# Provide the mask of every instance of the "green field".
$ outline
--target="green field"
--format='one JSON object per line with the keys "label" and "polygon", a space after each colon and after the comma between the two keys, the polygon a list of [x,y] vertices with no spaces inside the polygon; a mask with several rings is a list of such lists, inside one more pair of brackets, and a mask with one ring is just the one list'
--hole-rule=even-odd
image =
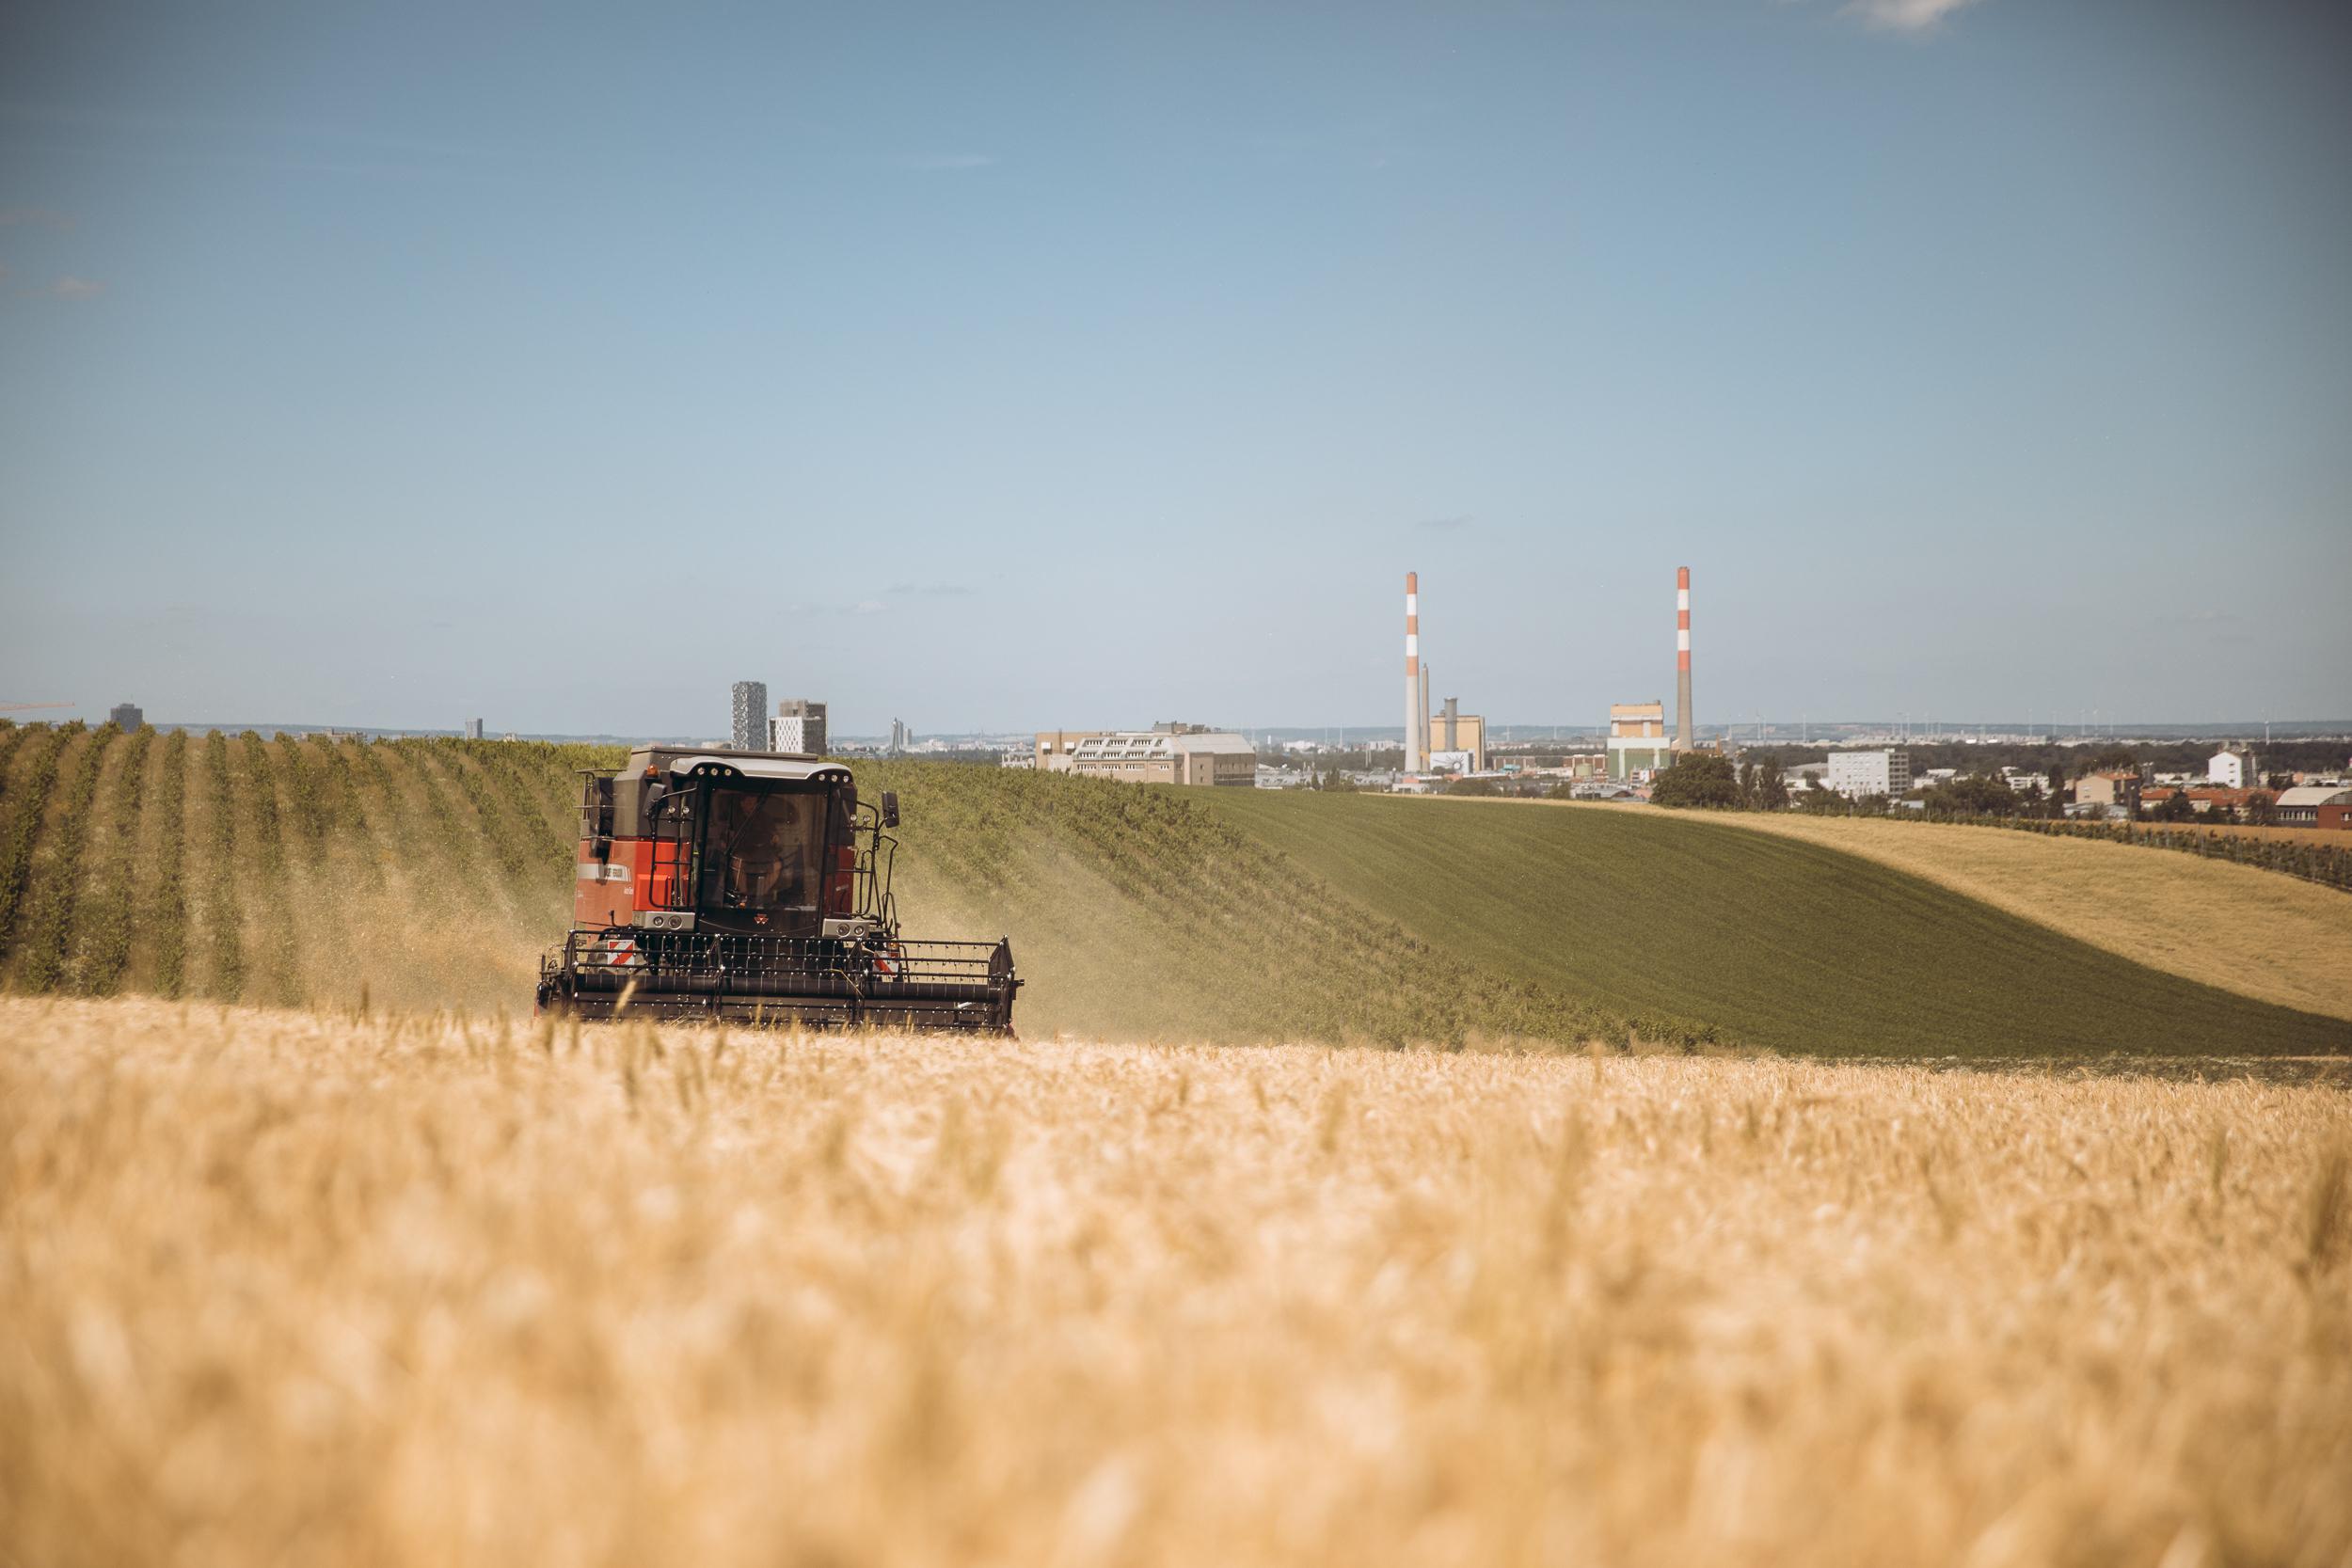
{"label": "green field", "polygon": [[[1148,788],[949,765],[862,765],[863,787],[901,792],[900,911],[910,936],[1011,937],[1025,979],[1021,1030],[1132,1039],[1476,1044],[1601,1039],[1897,1056],[2309,1055],[2352,1053],[2352,1027],[2164,974],[1898,871],[1836,850],[1677,816],[1356,796]],[[348,742],[174,737],[0,726],[0,986],[21,991],[165,995],[527,1009],[537,955],[565,928],[577,768],[617,765],[617,751],[523,743]]]}
{"label": "green field", "polygon": [[1859,857],[1679,815],[1534,809],[1517,803],[1231,791],[1213,797],[1216,812],[1353,898],[1373,900],[1425,942],[1482,958],[1509,976],[1560,990],[1604,1010],[1659,1016],[1773,1049],[1846,1054],[2038,1056],[2344,1052],[2352,1028],[2161,974]]}

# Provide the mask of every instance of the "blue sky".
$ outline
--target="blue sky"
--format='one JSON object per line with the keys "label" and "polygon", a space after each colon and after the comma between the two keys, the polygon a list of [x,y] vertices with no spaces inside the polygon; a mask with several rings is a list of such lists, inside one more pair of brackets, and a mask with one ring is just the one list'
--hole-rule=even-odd
{"label": "blue sky", "polygon": [[1610,701],[1672,694],[1673,568],[1693,567],[1698,716],[2283,720],[2352,714],[2352,7],[2045,0],[1598,0],[1598,4],[559,7],[8,7],[0,32],[0,700],[140,701],[154,717],[654,733],[722,728],[730,679],[830,699],[845,732],[1207,721],[1236,725],[1396,722],[1403,572],[1420,570],[1435,688],[1503,722],[1593,722]]}

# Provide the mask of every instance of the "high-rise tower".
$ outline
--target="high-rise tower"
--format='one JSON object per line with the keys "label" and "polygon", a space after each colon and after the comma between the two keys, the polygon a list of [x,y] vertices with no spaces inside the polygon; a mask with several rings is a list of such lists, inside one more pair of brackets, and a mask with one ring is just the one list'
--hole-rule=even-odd
{"label": "high-rise tower", "polygon": [[762,681],[738,681],[732,686],[730,740],[732,750],[755,752],[764,750],[767,742],[767,689]]}

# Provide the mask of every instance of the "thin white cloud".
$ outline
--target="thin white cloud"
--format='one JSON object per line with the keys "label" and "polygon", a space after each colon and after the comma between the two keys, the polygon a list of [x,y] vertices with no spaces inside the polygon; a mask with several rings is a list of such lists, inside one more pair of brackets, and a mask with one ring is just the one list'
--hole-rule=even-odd
{"label": "thin white cloud", "polygon": [[888,160],[892,166],[911,170],[927,171],[963,170],[992,166],[1000,161],[995,155],[977,153],[900,154]]}
{"label": "thin white cloud", "polygon": [[485,159],[508,155],[445,141],[357,131],[323,122],[165,115],[77,109],[48,103],[0,100],[0,119],[60,128],[163,135],[176,139],[203,135],[307,143],[327,143],[376,151],[463,160]]}
{"label": "thin white cloud", "polygon": [[1866,25],[1875,29],[1918,34],[1932,30],[1947,16],[1970,4],[1975,0],[1848,0],[1843,13],[1858,17]]}
{"label": "thin white cloud", "polygon": [[99,281],[67,275],[58,278],[46,292],[54,298],[77,301],[93,298],[103,293],[104,285]]}
{"label": "thin white cloud", "polygon": [[[514,155],[433,140],[354,131],[319,123],[87,111],[51,104],[0,100],[0,122],[17,122],[60,134],[56,141],[36,150],[79,156],[261,168],[344,176],[496,180],[515,177]],[[24,219],[70,229],[72,218],[39,209],[14,209]]]}
{"label": "thin white cloud", "polygon": [[874,600],[865,600],[855,604],[854,613],[861,615],[886,613],[889,607],[882,601]]}

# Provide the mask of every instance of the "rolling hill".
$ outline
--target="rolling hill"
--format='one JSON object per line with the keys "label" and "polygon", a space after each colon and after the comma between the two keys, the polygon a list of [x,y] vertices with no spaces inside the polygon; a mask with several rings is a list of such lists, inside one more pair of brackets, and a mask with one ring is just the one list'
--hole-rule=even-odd
{"label": "rolling hill", "polygon": [[[2111,1054],[2332,1054],[2352,1052],[2352,1025],[2158,973],[1896,868],[1824,847],[1682,819],[1475,802],[1153,789],[947,765],[863,765],[864,787],[898,789],[906,806],[898,895],[910,935],[1011,936],[1025,976],[1022,1032],[1141,1039],[1485,1042],[1643,1039],[1838,1054],[2047,1058]],[[481,1010],[527,1007],[537,955],[566,925],[577,768],[616,765],[612,749],[445,741],[359,744],[33,726],[0,728],[0,984],[19,991],[131,992],[273,1002],[356,1002]]]}
{"label": "rolling hill", "polygon": [[1724,828],[1779,833],[1893,866],[2153,968],[2294,1008],[2352,1020],[2352,897],[2328,887],[2256,867],[2094,839],[2016,833],[1972,825],[1784,814],[1712,813],[1699,820]]}
{"label": "rolling hill", "polygon": [[1661,1015],[1772,1049],[1856,1054],[2064,1056],[2095,1052],[2171,1053],[2344,1050],[2352,1027],[2152,970],[1908,873],[1813,843],[1741,832],[1707,818],[1660,813],[1552,810],[1504,801],[1221,792],[1212,807],[1349,896],[1372,900],[1423,942],[1484,958],[1507,975],[1572,993],[1600,1008]]}

